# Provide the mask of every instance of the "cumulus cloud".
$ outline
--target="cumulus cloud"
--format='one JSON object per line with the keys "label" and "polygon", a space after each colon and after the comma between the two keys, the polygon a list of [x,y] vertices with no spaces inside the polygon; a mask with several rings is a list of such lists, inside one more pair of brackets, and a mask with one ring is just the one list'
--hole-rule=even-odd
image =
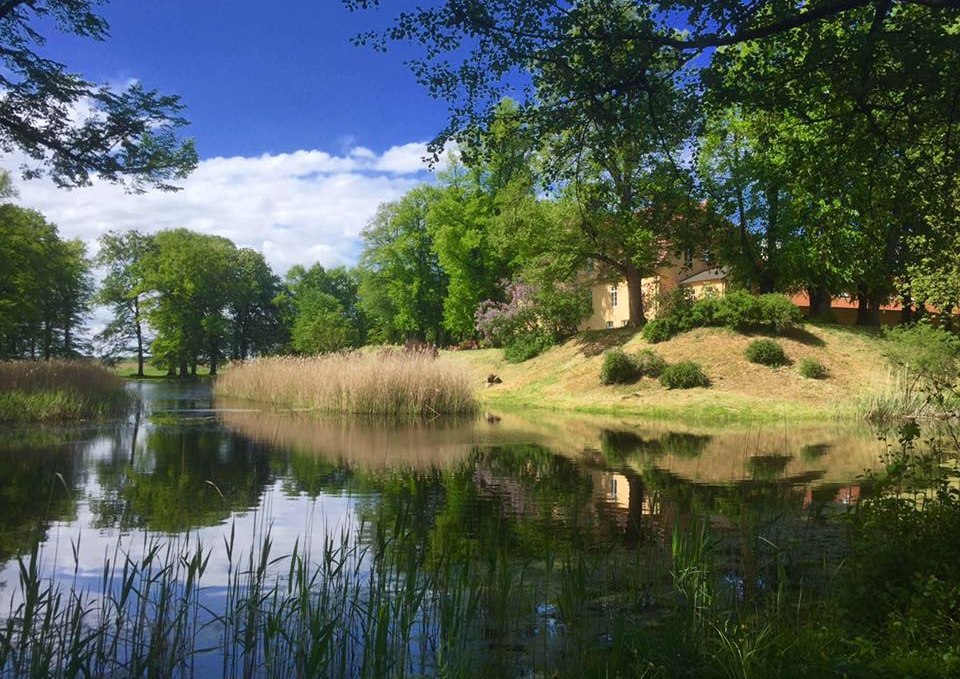
{"label": "cumulus cloud", "polygon": [[[359,234],[381,203],[394,200],[417,184],[430,179],[422,158],[427,155],[425,142],[398,145],[379,154],[356,144],[338,156],[317,149],[249,157],[212,158],[201,161],[196,171],[182,183],[182,190],[175,193],[150,192],[142,195],[125,194],[121,187],[98,181],[91,187],[66,191],[45,180],[18,183],[20,205],[38,210],[58,226],[63,237],[84,239],[93,251],[98,237],[109,230],[139,229],[148,232],[180,226],[229,238],[242,247],[251,247],[261,252],[280,275],[294,264],[334,266],[354,263],[359,251]],[[20,159],[9,156],[1,163],[17,178]]]}

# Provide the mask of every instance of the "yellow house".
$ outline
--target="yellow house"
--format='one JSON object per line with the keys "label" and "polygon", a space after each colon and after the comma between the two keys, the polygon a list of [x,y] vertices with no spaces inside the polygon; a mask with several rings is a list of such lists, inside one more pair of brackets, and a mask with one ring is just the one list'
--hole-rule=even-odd
{"label": "yellow house", "polygon": [[[713,267],[703,260],[671,258],[664,265],[657,269],[655,275],[642,279],[642,291],[647,320],[656,317],[657,298],[680,287],[689,288],[696,299],[709,295],[724,295],[727,288],[727,271]],[[592,314],[579,325],[579,331],[609,329],[626,326],[630,323],[629,291],[625,279],[612,283],[597,283],[591,287]]]}

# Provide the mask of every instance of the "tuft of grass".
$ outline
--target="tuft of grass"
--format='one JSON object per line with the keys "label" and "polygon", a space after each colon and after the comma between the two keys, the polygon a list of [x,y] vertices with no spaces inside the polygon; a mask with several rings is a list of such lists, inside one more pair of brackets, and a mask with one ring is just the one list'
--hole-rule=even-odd
{"label": "tuft of grass", "polygon": [[829,370],[819,361],[812,358],[802,358],[797,367],[798,374],[804,378],[820,380],[829,377]]}
{"label": "tuft of grass", "polygon": [[427,354],[384,351],[377,353],[332,354],[309,358],[287,357],[264,358],[234,365],[216,380],[215,393],[219,396],[264,402],[325,412],[393,417],[431,417],[443,414],[475,414],[479,406],[476,395],[464,372]]}
{"label": "tuft of grass", "polygon": [[96,418],[114,416],[123,412],[129,403],[123,381],[99,364],[80,360],[54,360],[50,361],[22,361],[0,362],[0,422],[45,422]]}
{"label": "tuft of grass", "polygon": [[930,401],[926,394],[916,388],[913,382],[904,371],[890,370],[861,393],[856,399],[855,408],[858,415],[864,419],[875,422],[889,422],[922,416],[930,407]]}

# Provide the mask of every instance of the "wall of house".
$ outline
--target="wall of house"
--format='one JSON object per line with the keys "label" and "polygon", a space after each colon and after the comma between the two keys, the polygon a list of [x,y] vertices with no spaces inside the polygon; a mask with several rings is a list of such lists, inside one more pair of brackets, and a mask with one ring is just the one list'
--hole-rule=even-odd
{"label": "wall of house", "polygon": [[711,281],[703,281],[690,284],[685,286],[691,293],[694,299],[698,300],[708,296],[722,297],[726,294],[727,288],[727,282],[723,279]]}
{"label": "wall of house", "polygon": [[[597,284],[591,287],[592,314],[579,325],[578,330],[596,330],[623,327],[629,323],[629,295],[625,281],[621,281],[616,284]],[[679,258],[671,257],[664,266],[658,269],[655,276],[643,279],[642,284],[646,316],[648,320],[655,318],[657,310],[656,300],[659,294],[669,292],[677,288],[681,280],[711,268],[706,262],[695,259],[689,267]],[[611,302],[611,287],[617,288],[617,304],[615,308]]]}
{"label": "wall of house", "polygon": [[[629,323],[629,294],[625,280],[612,284],[607,283],[592,285],[591,290],[592,314],[581,323],[578,329],[582,331],[621,327]],[[616,306],[613,305],[611,289],[616,289]]]}

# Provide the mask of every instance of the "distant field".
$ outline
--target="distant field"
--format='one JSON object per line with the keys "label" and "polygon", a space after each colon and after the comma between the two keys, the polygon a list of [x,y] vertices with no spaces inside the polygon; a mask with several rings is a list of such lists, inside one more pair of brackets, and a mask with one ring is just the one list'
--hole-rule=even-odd
{"label": "distant field", "polygon": [[[124,378],[137,378],[137,362],[134,358],[133,360],[122,360],[116,363],[112,368],[113,372],[117,375]],[[144,378],[166,378],[167,374],[166,370],[157,368],[149,363],[145,363],[144,368]],[[198,366],[197,376],[204,376],[209,375],[209,369],[205,366]]]}

